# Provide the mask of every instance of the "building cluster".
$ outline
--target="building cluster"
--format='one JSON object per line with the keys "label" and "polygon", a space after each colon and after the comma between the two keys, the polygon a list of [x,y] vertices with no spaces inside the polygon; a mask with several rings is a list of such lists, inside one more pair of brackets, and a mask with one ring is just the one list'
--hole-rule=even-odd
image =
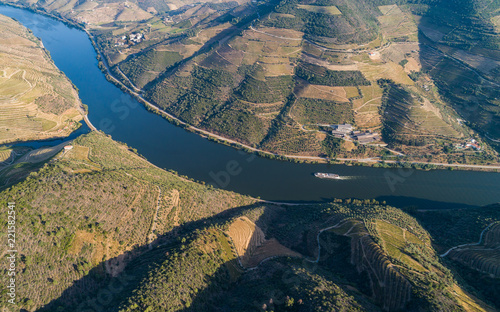
{"label": "building cluster", "polygon": [[358,141],[359,143],[364,144],[379,141],[381,140],[381,136],[378,132],[362,131],[358,131],[354,130],[354,127],[350,124],[341,124],[337,125],[330,125],[333,129],[331,133],[335,137],[343,139]]}
{"label": "building cluster", "polygon": [[468,149],[470,148],[474,150],[479,151],[481,150],[481,147],[475,139],[470,139],[470,141],[461,144],[457,144],[456,147],[458,149]]}
{"label": "building cluster", "polygon": [[128,43],[132,43],[131,42],[135,44],[142,42],[144,39],[144,35],[141,33],[135,33],[128,35],[124,35],[119,39],[116,42],[115,46],[123,46]]}

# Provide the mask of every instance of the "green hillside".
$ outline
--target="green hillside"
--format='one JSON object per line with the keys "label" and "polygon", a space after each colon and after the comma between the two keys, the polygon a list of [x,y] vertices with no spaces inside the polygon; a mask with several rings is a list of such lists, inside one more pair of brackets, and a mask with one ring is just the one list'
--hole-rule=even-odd
{"label": "green hillside", "polygon": [[[485,311],[493,309],[483,300],[491,300],[490,293],[478,287],[455,269],[456,265],[440,259],[431,243],[440,242],[455,223],[444,214],[439,219],[447,221],[440,225],[429,223],[439,218],[417,215],[416,219],[398,209],[372,201],[347,200],[309,206],[280,206],[262,203],[254,199],[200,184],[155,167],[123,145],[98,132],[74,139],[72,150],[59,153],[22,181],[2,190],[0,197],[2,205],[15,201],[18,252],[16,281],[19,306],[29,311],[73,311],[98,308],[110,311],[277,311],[387,310],[426,311],[461,310]],[[464,241],[471,240],[485,223],[499,221],[497,214],[487,215],[477,223],[466,222],[465,212],[459,212],[464,221]],[[1,233],[7,233],[7,214],[3,214]],[[5,295],[7,282],[4,273],[1,292]],[[490,235],[488,241],[489,247],[497,239]],[[485,261],[491,261],[488,254],[481,254]],[[417,222],[421,219],[429,233]]]}
{"label": "green hillside", "polygon": [[[500,64],[499,38],[500,4],[496,1],[468,0],[443,1],[417,0],[329,0],[239,1],[195,3],[173,0],[167,3],[135,1],[101,2],[37,2],[30,5],[66,18],[89,30],[113,75],[134,92],[140,90],[147,100],[192,126],[267,151],[280,154],[320,157],[332,155],[328,145],[334,138],[328,125],[350,123],[358,130],[380,134],[373,141],[351,144],[346,139],[335,155],[341,158],[397,157],[404,153],[406,161],[428,161],[440,163],[460,163],[491,164],[498,163],[500,121],[498,95]],[[386,116],[387,107],[400,106],[405,97],[402,93],[412,95],[403,119],[392,110]],[[460,148],[472,139],[478,141],[482,151]],[[380,80],[399,86],[400,93],[390,92],[380,84]],[[395,152],[386,155],[385,143]]]}

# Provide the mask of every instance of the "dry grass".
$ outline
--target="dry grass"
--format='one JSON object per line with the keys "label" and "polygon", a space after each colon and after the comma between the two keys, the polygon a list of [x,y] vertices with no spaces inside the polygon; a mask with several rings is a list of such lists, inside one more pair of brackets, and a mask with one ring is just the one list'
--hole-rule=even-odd
{"label": "dry grass", "polygon": [[455,284],[452,288],[451,291],[455,296],[460,305],[468,312],[485,311],[490,311],[492,312],[496,310],[485,303],[481,300],[465,291]]}
{"label": "dry grass", "polygon": [[88,161],[89,151],[89,147],[74,145],[72,150],[68,151],[66,157],[71,158],[77,160]]}
{"label": "dry grass", "polygon": [[264,234],[261,229],[246,217],[240,217],[233,222],[229,227],[228,234],[231,238],[238,254],[240,258],[241,264],[245,267],[255,267],[262,261],[265,259],[276,256],[284,256],[301,257],[301,255],[282,245],[275,239],[266,240]]}
{"label": "dry grass", "polygon": [[358,67],[356,63],[350,64],[333,64],[323,59],[322,59],[305,54],[302,54],[301,58],[306,62],[320,66],[322,66],[330,70],[339,71],[357,71]]}
{"label": "dry grass", "polygon": [[335,6],[325,6],[307,5],[298,5],[298,8],[306,10],[312,12],[316,13],[320,13],[332,15],[340,15],[342,14],[340,10]]}
{"label": "dry grass", "polygon": [[408,85],[413,85],[414,83],[408,76],[400,65],[392,62],[382,63],[377,64],[375,63],[369,63],[367,62],[358,64],[358,66],[361,71],[366,78],[371,81],[375,81],[379,79],[390,79],[399,84]]}
{"label": "dry grass", "polygon": [[73,11],[69,15],[77,21],[88,23],[90,27],[95,27],[99,25],[110,23],[116,21],[124,22],[125,21],[140,21],[151,18],[152,15],[138,7],[135,3],[129,2],[117,2],[115,3],[105,3],[94,5],[79,6]]}
{"label": "dry grass", "polygon": [[263,28],[259,28],[258,31],[248,30],[243,32],[242,36],[237,36],[227,42],[227,46],[218,49],[218,55],[222,58],[235,66],[246,65],[253,65],[257,62],[264,70],[259,74],[263,77],[253,77],[262,80],[266,77],[274,77],[286,75],[292,75],[294,70],[292,59],[298,57],[302,49],[301,44],[301,40],[303,33],[293,30],[270,28],[267,27]]}
{"label": "dry grass", "polygon": [[384,221],[378,220],[376,224],[377,231],[383,242],[384,249],[392,258],[397,259],[417,271],[422,272],[427,271],[419,262],[404,252],[405,246],[410,242],[415,244],[424,245],[424,243],[413,234],[403,229]]}
{"label": "dry grass", "polygon": [[492,23],[494,24],[497,29],[498,32],[500,32],[500,15],[498,15],[496,16],[491,18]]}
{"label": "dry grass", "polygon": [[377,18],[381,25],[381,29],[383,34],[386,39],[403,38],[407,38],[408,41],[418,41],[418,29],[416,24],[411,14],[403,12],[397,5],[388,5],[384,6],[380,6],[379,9],[383,15]]}
{"label": "dry grass", "polygon": [[356,112],[355,117],[356,125],[360,128],[372,128],[381,126],[381,117],[379,111],[379,109],[382,103],[382,97],[383,91],[378,85],[373,83],[372,85],[368,86],[361,86],[359,87],[363,95],[364,96],[360,99],[353,100],[353,104],[355,112]]}
{"label": "dry grass", "polygon": [[329,100],[340,102],[348,102],[348,96],[346,90],[346,88],[342,87],[332,87],[328,86],[316,85],[307,84],[300,92],[298,95],[301,97],[310,98]]}

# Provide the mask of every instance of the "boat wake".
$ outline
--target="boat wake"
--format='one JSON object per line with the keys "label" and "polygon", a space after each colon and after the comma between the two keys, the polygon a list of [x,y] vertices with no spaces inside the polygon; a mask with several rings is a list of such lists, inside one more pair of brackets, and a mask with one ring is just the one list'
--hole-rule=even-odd
{"label": "boat wake", "polygon": [[357,176],[342,176],[338,179],[343,180],[353,180],[366,179],[365,177]]}
{"label": "boat wake", "polygon": [[350,180],[359,179],[362,177],[350,176],[342,176],[337,174],[329,173],[318,173],[320,172],[316,173],[315,172],[314,176],[321,179],[325,179],[344,180]]}

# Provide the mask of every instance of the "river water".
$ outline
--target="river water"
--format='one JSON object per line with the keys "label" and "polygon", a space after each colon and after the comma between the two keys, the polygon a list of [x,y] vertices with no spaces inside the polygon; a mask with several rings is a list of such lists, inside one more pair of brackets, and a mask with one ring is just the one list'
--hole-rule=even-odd
{"label": "river water", "polygon": [[[88,37],[84,32],[42,15],[25,10],[0,5],[0,13],[15,18],[40,38],[56,64],[78,88],[82,101],[89,106],[89,119],[99,129],[109,134],[115,139],[135,148],[150,161],[160,167],[174,170],[184,175],[229,190],[269,200],[296,202],[324,201],[336,198],[374,198],[401,206],[413,205],[422,208],[443,208],[477,206],[500,202],[500,173],[437,170],[429,171],[372,168],[355,166],[316,164],[299,164],[267,159],[247,154],[227,146],[215,143],[173,125],[157,115],[149,112],[135,100],[107,81],[97,65],[96,53]],[[342,180],[322,180],[314,177],[313,172],[334,172],[346,177]],[[51,142],[38,142],[34,145],[40,146]],[[79,133],[89,130],[84,126]]]}

